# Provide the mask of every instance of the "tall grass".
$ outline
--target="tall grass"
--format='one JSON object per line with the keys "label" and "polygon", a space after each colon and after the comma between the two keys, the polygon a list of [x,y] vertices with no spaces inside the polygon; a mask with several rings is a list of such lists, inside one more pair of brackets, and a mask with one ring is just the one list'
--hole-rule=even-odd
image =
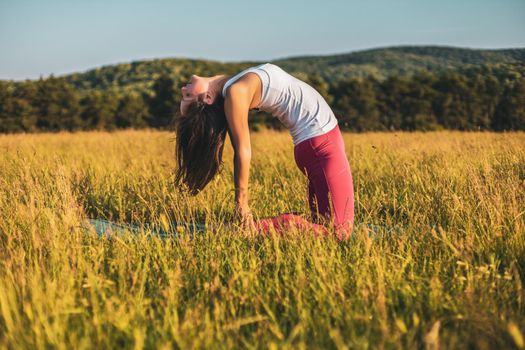
{"label": "tall grass", "polygon": [[[302,348],[479,348],[524,347],[525,318],[523,282],[525,274],[525,134],[457,133],[344,134],[356,190],[356,219],[358,223],[398,227],[396,231],[369,232],[364,224],[358,227],[351,240],[341,243],[331,239],[316,239],[306,232],[291,232],[286,237],[250,238],[226,225],[233,213],[232,148],[226,148],[224,170],[200,195],[190,198],[172,185],[174,135],[155,131],[128,131],[0,136],[0,347],[15,348]],[[253,151],[250,192],[252,209],[259,218],[294,211],[307,212],[306,181],[293,162],[293,147],[288,135],[266,131],[252,135]],[[168,221],[200,221],[214,227],[206,235],[165,241],[148,233],[101,238],[80,228],[84,218],[105,218],[120,222],[164,224]]]}

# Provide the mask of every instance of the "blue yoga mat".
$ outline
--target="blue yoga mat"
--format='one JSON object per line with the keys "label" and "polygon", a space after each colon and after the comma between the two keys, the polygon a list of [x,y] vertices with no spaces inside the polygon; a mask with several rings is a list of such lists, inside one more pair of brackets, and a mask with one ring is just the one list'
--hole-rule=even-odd
{"label": "blue yoga mat", "polygon": [[[203,233],[212,228],[201,223],[179,223],[171,226],[168,230],[150,225],[139,225],[123,223],[118,223],[103,219],[86,219],[82,226],[87,232],[94,230],[99,237],[105,237],[110,238],[116,235],[123,235],[130,234],[136,236],[143,234],[149,234],[163,238],[178,238],[183,234],[192,237],[196,234]],[[354,231],[360,229],[364,226],[372,236],[376,236],[380,234],[397,233],[402,231],[404,227],[396,226],[381,225],[373,224],[354,224]]]}
{"label": "blue yoga mat", "polygon": [[140,225],[124,223],[118,223],[103,219],[88,219],[83,222],[82,226],[86,231],[94,230],[99,237],[109,237],[116,235],[133,234],[131,235],[150,234],[158,236],[162,238],[178,238],[182,234],[188,234],[191,236],[199,232],[204,233],[206,230],[206,225],[198,223],[179,223],[173,226],[168,230],[150,225]]}

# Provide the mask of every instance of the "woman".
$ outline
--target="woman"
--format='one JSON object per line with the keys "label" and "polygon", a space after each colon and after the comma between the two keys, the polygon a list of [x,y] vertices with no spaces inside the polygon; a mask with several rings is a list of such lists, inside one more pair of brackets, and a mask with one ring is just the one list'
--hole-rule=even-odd
{"label": "woman", "polygon": [[[266,63],[243,71],[232,77],[221,75],[210,77],[192,76],[190,82],[182,88],[182,98],[180,108],[181,118],[177,128],[176,152],[178,167],[176,178],[178,182],[186,185],[192,194],[199,193],[216,174],[221,163],[225,138],[228,131],[234,150],[234,176],[236,213],[244,225],[266,232],[272,227],[276,229],[286,228],[291,224],[304,228],[311,228],[315,233],[327,234],[328,230],[319,224],[334,223],[336,238],[345,239],[350,235],[354,217],[354,200],[352,176],[344,148],[344,143],[333,112],[320,94],[306,83],[290,75],[274,64]],[[296,163],[309,180],[308,193],[311,218],[315,223],[310,223],[295,215],[286,214],[276,218],[254,222],[248,202],[248,189],[251,148],[248,124],[248,112],[252,109],[259,109],[270,113],[281,121],[289,130],[293,140]]]}

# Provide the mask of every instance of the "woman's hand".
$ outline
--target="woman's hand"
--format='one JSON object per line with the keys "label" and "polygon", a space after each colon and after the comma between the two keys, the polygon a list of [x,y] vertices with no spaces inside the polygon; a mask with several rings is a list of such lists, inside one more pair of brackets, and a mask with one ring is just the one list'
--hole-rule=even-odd
{"label": "woman's hand", "polygon": [[238,205],[240,204],[236,205],[236,211],[235,209],[236,218],[239,222],[241,227],[246,231],[250,233],[255,233],[256,229],[255,224],[253,217],[253,215],[249,206],[247,205]]}

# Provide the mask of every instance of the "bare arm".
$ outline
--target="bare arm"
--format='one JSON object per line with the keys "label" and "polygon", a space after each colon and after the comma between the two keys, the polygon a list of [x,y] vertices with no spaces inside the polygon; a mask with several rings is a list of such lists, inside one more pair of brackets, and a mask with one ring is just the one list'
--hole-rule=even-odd
{"label": "bare arm", "polygon": [[234,150],[234,173],[235,195],[235,201],[237,213],[240,214],[242,219],[246,219],[246,216],[250,215],[250,210],[248,202],[248,191],[249,175],[251,156],[251,149],[250,136],[248,124],[248,114],[250,102],[253,97],[250,92],[249,87],[241,83],[230,86],[225,102],[224,108],[229,127],[229,134]]}

